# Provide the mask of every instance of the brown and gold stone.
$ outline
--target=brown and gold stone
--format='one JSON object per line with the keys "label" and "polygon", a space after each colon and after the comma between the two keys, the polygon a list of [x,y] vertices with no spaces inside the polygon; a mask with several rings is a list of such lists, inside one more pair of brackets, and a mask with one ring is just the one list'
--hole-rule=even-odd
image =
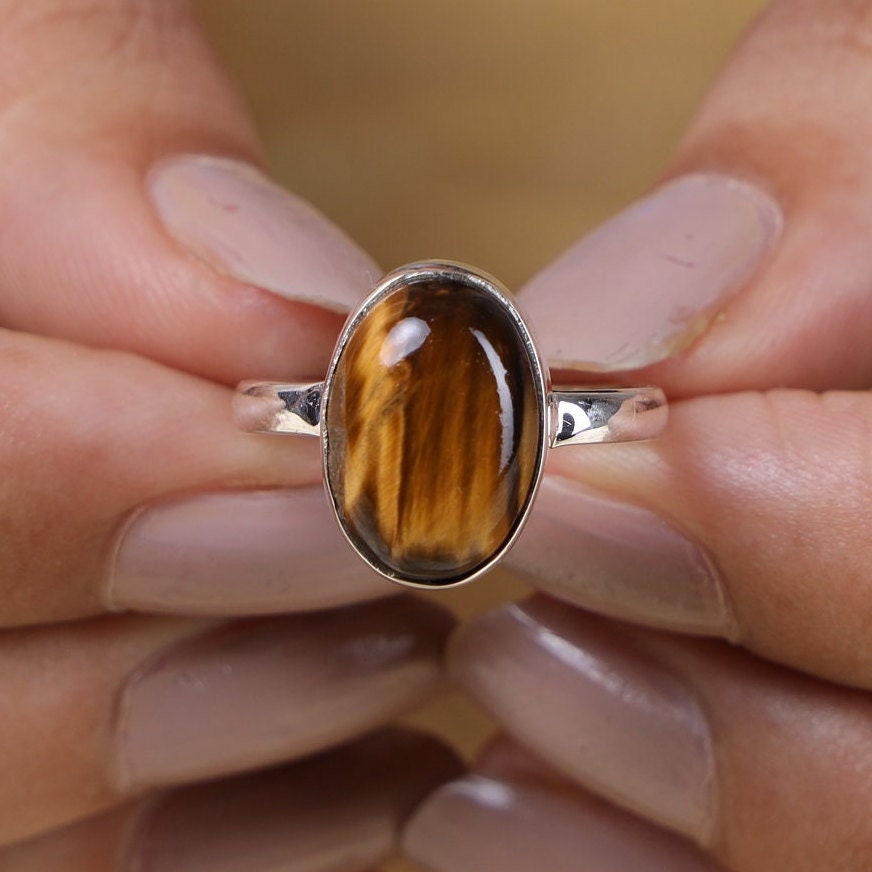
{"label": "brown and gold stone", "polygon": [[392,287],[359,319],[336,362],[325,412],[328,441],[326,470],[340,522],[355,545],[379,569],[419,583],[438,586],[462,580],[499,553],[513,533],[531,497],[538,471],[543,425],[535,370],[523,335],[502,301],[480,288],[449,280],[429,280]]}

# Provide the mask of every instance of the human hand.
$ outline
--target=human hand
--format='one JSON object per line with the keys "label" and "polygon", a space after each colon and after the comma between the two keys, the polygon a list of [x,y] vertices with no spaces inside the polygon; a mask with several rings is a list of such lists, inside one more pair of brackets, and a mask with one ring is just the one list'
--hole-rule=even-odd
{"label": "human hand", "polygon": [[[870,237],[872,230],[872,113],[870,109],[872,11],[867,3],[775,2],[740,45],[684,139],[663,187],[541,273],[521,296],[546,352],[560,368],[622,371],[619,381],[660,383],[674,400],[669,432],[655,443],[556,451],[530,522],[509,561],[536,586],[552,596],[501,608],[463,628],[450,647],[453,673],[522,746],[500,743],[481,762],[479,773],[438,790],[413,820],[405,838],[409,853],[439,872],[558,870],[693,870],[728,868],[737,872],[865,872],[872,867],[872,546],[868,531],[872,510],[872,327]],[[637,624],[595,617],[574,606]]]}
{"label": "human hand", "polygon": [[[368,739],[302,764],[167,793],[167,787],[285,763],[353,739],[416,703],[438,683],[440,651],[451,621],[441,609],[405,597],[365,604],[394,591],[358,563],[339,537],[322,494],[316,446],[242,435],[230,421],[231,384],[248,377],[306,378],[323,372],[343,310],[366,290],[377,270],[371,261],[312,209],[273,186],[256,170],[258,147],[239,100],[183,5],[173,0],[3,0],[0,4],[0,226],[0,627],[0,866],[5,872],[236,869],[263,856],[294,870],[311,869],[340,845],[352,869],[370,868],[389,850],[398,822],[418,796],[457,768],[452,755],[430,739],[396,732]],[[232,619],[293,611],[288,617]],[[121,614],[128,609],[174,616]]]}

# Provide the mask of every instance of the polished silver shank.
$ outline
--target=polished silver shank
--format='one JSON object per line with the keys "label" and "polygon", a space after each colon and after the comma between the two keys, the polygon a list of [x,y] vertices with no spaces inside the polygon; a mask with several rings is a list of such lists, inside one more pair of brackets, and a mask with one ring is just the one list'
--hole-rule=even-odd
{"label": "polished silver shank", "polygon": [[250,432],[320,436],[321,405],[324,383],[294,384],[271,382],[243,382],[238,388],[233,404],[234,420],[239,427]]}
{"label": "polished silver shank", "polygon": [[565,389],[555,388],[549,396],[550,420],[549,424],[550,446],[636,441],[651,439],[661,434],[666,426],[668,413],[665,396],[660,389],[653,387],[636,388],[571,388]]}
{"label": "polished silver shank", "polygon": [[[667,407],[663,391],[653,387],[636,388],[556,388],[549,394],[547,431],[550,448],[568,445],[637,441],[655,438],[664,430],[667,419]],[[238,426],[251,432],[320,436],[320,413],[323,383],[299,384],[249,382],[241,384],[234,403],[234,416]]]}

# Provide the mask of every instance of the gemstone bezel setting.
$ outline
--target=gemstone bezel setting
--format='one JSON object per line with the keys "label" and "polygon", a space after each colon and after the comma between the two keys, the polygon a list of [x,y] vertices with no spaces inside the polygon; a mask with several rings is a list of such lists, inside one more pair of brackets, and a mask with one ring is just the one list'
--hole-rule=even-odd
{"label": "gemstone bezel setting", "polygon": [[[412,264],[387,274],[349,317],[336,344],[325,378],[320,410],[320,431],[325,486],[333,513],[345,538],[362,559],[378,574],[407,586],[425,589],[453,587],[470,582],[489,571],[513,545],[524,526],[534,501],[542,476],[546,452],[549,442],[549,377],[530,330],[508,291],[492,276],[459,263],[447,261]],[[437,582],[423,582],[407,576],[371,553],[370,547],[356,535],[337,494],[331,486],[330,459],[330,404],[337,372],[349,343],[360,325],[380,303],[399,290],[422,282],[460,285],[473,289],[496,303],[515,331],[530,371],[538,425],[536,436],[537,452],[526,497],[516,513],[509,531],[502,543],[484,560],[469,570]]]}

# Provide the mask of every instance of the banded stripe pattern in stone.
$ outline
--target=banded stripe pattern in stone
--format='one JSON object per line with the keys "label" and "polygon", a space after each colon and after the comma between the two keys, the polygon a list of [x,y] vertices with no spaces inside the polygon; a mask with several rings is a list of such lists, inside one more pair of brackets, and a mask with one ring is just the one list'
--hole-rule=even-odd
{"label": "banded stripe pattern in stone", "polygon": [[485,563],[505,545],[526,506],[534,485],[541,447],[542,410],[538,406],[534,372],[529,351],[518,328],[500,301],[482,290],[458,282],[429,280],[392,288],[358,321],[336,364],[325,414],[329,442],[326,470],[340,520],[350,538],[375,565],[427,585],[448,585]]}

